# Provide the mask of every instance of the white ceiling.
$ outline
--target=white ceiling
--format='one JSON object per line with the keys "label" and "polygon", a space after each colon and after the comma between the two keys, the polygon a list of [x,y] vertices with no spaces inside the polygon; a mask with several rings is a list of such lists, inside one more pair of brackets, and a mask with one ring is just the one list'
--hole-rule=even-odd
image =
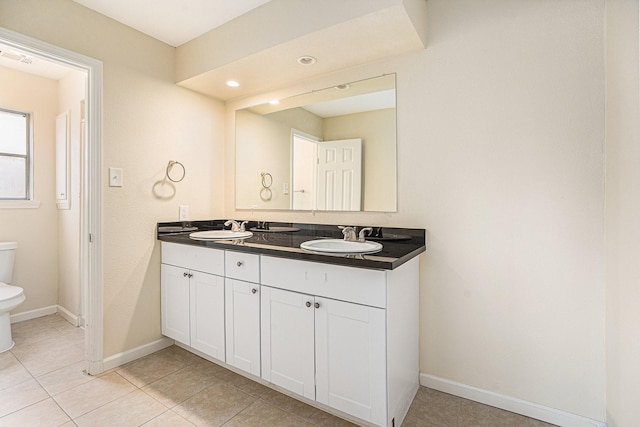
{"label": "white ceiling", "polygon": [[261,5],[271,0],[73,0],[76,2],[170,45],[176,47],[181,45]]}
{"label": "white ceiling", "polygon": [[[175,47],[195,38],[271,0],[73,0],[76,2]],[[56,80],[63,78],[69,72],[70,68],[42,58],[30,55],[8,46],[0,45],[0,66],[6,67]]]}
{"label": "white ceiling", "polygon": [[65,76],[70,72],[71,68],[36,56],[29,55],[21,51],[6,45],[0,44],[0,65],[5,67],[55,80],[59,80]]}

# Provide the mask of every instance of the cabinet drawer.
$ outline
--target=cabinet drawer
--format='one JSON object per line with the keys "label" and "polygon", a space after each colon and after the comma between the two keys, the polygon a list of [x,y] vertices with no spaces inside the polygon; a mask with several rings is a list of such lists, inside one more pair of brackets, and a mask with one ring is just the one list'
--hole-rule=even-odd
{"label": "cabinet drawer", "polygon": [[261,284],[283,289],[377,307],[386,308],[386,272],[381,270],[374,270],[317,263],[266,256],[261,256]]}
{"label": "cabinet drawer", "polygon": [[260,275],[260,259],[259,255],[230,251],[226,251],[225,260],[225,276],[231,278],[249,282],[259,283]]}
{"label": "cabinet drawer", "polygon": [[222,276],[224,275],[224,251],[222,250],[166,242],[162,242],[162,263],[177,266],[184,268]]}

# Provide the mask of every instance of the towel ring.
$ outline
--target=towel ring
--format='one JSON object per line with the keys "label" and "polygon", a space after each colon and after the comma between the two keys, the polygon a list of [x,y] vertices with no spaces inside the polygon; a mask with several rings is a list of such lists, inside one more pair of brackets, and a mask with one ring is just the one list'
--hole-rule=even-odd
{"label": "towel ring", "polygon": [[270,201],[272,197],[272,193],[271,189],[267,187],[263,187],[260,191],[260,196],[261,200],[266,201]]}
{"label": "towel ring", "polygon": [[273,178],[271,174],[267,172],[261,172],[261,176],[262,184],[263,188],[268,189],[272,186],[273,182]]}
{"label": "towel ring", "polygon": [[[183,164],[177,161],[170,160],[168,163],[166,170],[166,176],[170,181],[175,182],[181,182],[184,178],[186,174],[186,170]],[[182,169],[182,173],[180,177],[178,178],[172,178],[170,174],[172,170],[175,165],[179,165]]]}

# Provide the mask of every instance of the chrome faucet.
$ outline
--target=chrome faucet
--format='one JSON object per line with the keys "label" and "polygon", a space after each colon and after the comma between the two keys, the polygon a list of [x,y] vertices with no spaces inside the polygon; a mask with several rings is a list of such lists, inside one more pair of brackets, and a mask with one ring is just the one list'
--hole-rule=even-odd
{"label": "chrome faucet", "polygon": [[356,232],[354,227],[338,226],[340,227],[337,227],[341,229],[344,236],[344,240],[347,241],[357,241]]}
{"label": "chrome faucet", "polygon": [[365,236],[367,236],[371,234],[373,230],[371,227],[365,227],[360,230],[358,237],[358,241],[360,242],[364,242],[365,240]]}
{"label": "chrome faucet", "polygon": [[237,221],[233,220],[227,220],[223,225],[227,226],[231,225],[231,231],[241,231],[241,232],[245,231],[245,225],[249,221],[243,221],[240,225]]}

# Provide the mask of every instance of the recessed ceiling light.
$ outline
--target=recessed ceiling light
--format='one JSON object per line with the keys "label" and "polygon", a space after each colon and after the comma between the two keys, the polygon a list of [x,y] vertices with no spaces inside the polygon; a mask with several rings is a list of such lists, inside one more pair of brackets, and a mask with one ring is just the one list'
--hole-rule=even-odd
{"label": "recessed ceiling light", "polygon": [[317,61],[315,57],[307,55],[303,55],[298,58],[297,62],[303,65],[312,65],[316,63]]}
{"label": "recessed ceiling light", "polygon": [[279,100],[275,99],[270,101],[269,100],[269,104],[273,105],[277,105],[279,104]]}
{"label": "recessed ceiling light", "polygon": [[342,84],[335,86],[336,89],[341,90],[346,90],[350,88],[350,85],[348,84]]}
{"label": "recessed ceiling light", "polygon": [[239,87],[240,84],[236,81],[232,80],[230,80],[226,82],[226,85],[230,87]]}

